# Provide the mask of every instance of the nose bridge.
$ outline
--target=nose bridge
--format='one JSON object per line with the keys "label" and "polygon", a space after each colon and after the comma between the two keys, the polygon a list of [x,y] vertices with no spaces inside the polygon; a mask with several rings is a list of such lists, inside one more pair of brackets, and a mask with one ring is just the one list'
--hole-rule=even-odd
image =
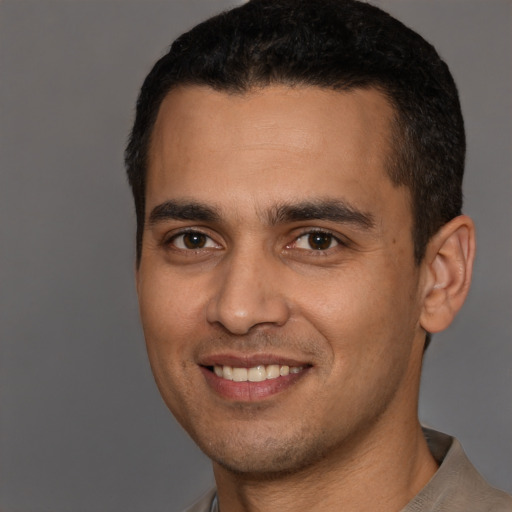
{"label": "nose bridge", "polygon": [[257,249],[253,247],[235,249],[222,263],[222,270],[219,274],[219,280],[214,295],[208,303],[207,318],[210,323],[220,323],[228,330],[235,334],[245,334],[254,326],[263,324],[282,325],[287,321],[289,314],[287,302],[280,284],[279,273],[279,261],[262,248]]}

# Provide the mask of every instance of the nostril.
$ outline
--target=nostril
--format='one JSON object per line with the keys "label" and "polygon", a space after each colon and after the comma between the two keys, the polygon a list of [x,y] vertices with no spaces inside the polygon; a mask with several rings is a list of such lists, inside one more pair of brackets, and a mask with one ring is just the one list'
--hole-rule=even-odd
{"label": "nostril", "polygon": [[262,262],[249,262],[245,259],[240,258],[235,261],[231,261],[228,270],[222,276],[224,280],[218,281],[211,297],[206,306],[206,318],[208,323],[220,325],[229,332],[236,335],[245,335],[255,326],[267,325],[281,326],[286,323],[290,315],[288,304],[281,292],[276,293],[276,280],[266,268],[255,267]]}

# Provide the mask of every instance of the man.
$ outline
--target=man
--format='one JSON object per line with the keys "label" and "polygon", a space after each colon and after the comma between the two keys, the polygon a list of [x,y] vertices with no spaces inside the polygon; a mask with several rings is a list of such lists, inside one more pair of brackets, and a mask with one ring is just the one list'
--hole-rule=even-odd
{"label": "man", "polygon": [[150,362],[161,394],[176,418],[213,462],[217,488],[189,510],[305,510],[453,511],[512,510],[512,498],[488,486],[469,463],[456,439],[420,427],[417,408],[422,358],[431,334],[447,328],[462,305],[470,285],[475,248],[474,222],[461,213],[465,144],[463,123],[455,83],[434,49],[419,36],[374,6],[347,0],[255,0],[201,24],[179,38],[148,75],[141,91],[126,160],[137,211],[137,289]]}

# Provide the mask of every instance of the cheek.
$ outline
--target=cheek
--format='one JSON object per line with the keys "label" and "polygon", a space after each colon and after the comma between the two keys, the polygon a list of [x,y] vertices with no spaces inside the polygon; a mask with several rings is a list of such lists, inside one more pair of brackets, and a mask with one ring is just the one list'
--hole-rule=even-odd
{"label": "cheek", "polygon": [[145,337],[148,356],[155,380],[164,400],[172,410],[176,410],[180,402],[175,395],[181,387],[180,383],[186,381],[185,376],[188,371],[187,367],[192,365],[192,341],[197,333],[199,323],[197,310],[194,309],[194,295],[189,287],[175,288],[176,280],[162,274],[152,273],[148,275],[142,275],[138,289],[141,319]]}
{"label": "cheek", "polygon": [[377,357],[385,351],[410,341],[414,302],[411,289],[411,276],[398,276],[396,272],[383,269],[379,271],[369,265],[368,269],[355,272],[341,272],[336,278],[327,280],[322,287],[308,287],[315,292],[302,296],[300,307],[301,313],[329,343],[333,356],[342,357],[346,354],[361,353],[367,360],[372,353]]}
{"label": "cheek", "polygon": [[168,406],[179,419],[183,416],[183,403],[187,401],[187,390],[183,383],[188,381],[186,377],[193,365],[191,349],[193,344],[189,342],[198,328],[198,314],[194,308],[193,291],[190,287],[178,287],[175,279],[162,273],[142,273],[138,288],[140,312],[149,360],[156,383],[164,400]]}
{"label": "cheek", "polygon": [[179,278],[171,273],[159,272],[152,272],[141,276],[140,283],[138,290],[141,317],[144,330],[148,343],[163,343],[174,346],[179,343],[180,339],[192,331],[196,331],[201,323],[200,319],[204,317],[204,312],[206,297],[202,296],[201,292],[204,288],[197,283],[193,283],[186,279]]}

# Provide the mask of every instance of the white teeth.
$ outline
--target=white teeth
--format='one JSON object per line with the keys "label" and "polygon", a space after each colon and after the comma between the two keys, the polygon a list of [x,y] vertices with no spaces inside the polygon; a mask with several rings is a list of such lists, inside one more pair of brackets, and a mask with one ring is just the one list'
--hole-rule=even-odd
{"label": "white teeth", "polygon": [[218,377],[237,382],[244,382],[248,381],[253,382],[260,382],[266,380],[274,379],[280,376],[286,376],[290,374],[297,374],[304,370],[304,366],[291,367],[284,365],[271,364],[266,366],[260,365],[250,368],[232,367],[227,365],[223,366],[214,366],[213,368],[214,372]]}
{"label": "white teeth", "polygon": [[233,381],[238,382],[242,382],[247,381],[248,373],[248,372],[247,368],[233,368],[232,372],[233,376]]}
{"label": "white teeth", "polygon": [[229,380],[233,380],[233,368],[230,366],[225,366],[221,367],[214,367],[216,368],[220,368],[222,375],[219,375],[225,379]]}
{"label": "white teeth", "polygon": [[276,378],[280,376],[280,369],[279,365],[268,365],[266,369],[266,379],[272,379]]}
{"label": "white teeth", "polygon": [[266,371],[265,366],[261,365],[259,365],[259,366],[251,368],[248,371],[248,380],[251,382],[260,382],[264,380],[266,380]]}

